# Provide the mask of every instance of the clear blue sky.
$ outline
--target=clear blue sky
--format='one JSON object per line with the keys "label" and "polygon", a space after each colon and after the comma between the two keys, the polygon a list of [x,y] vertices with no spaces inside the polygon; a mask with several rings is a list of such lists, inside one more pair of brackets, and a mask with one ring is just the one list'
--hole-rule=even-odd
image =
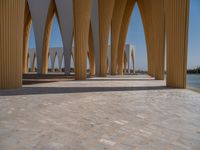
{"label": "clear blue sky", "polygon": [[[188,68],[194,68],[198,66],[200,66],[200,0],[190,0],[191,3],[190,8],[190,21],[189,32],[188,59]],[[140,13],[136,4],[133,12],[130,25],[129,27],[129,31],[127,37],[127,43],[135,45],[136,49],[136,69],[139,69],[146,70],[147,66],[146,50],[146,46],[144,32],[140,14]],[[62,45],[62,41],[58,24],[57,19],[55,18],[53,23],[50,43],[50,47],[61,47]],[[33,29],[31,29],[31,34],[29,46],[31,48],[35,47],[35,39]]]}

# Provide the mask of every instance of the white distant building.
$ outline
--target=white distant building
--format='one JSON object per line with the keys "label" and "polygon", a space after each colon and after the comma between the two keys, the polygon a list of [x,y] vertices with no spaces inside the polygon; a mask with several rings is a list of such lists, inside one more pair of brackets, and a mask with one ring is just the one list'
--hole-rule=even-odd
{"label": "white distant building", "polygon": [[[63,47],[56,47],[52,48],[49,48],[48,59],[49,57],[49,70],[50,68],[53,73],[55,70],[55,66],[59,66],[58,67],[57,69],[61,72],[63,67],[66,71],[68,69],[67,66],[70,66],[70,68],[74,68],[74,48],[72,48],[72,52],[69,58],[70,58],[70,61],[66,61],[71,64],[68,64],[64,63],[64,58]],[[134,46],[130,44],[126,44],[124,51],[125,52],[124,55],[125,60],[123,61],[125,62],[124,67],[125,72],[128,73],[135,73],[135,65],[134,67],[135,61],[135,48]],[[29,67],[31,72],[35,72],[35,68],[37,68],[37,53],[35,48],[30,48],[28,52],[28,61]],[[111,66],[111,46],[109,46],[108,49],[108,61],[109,73]],[[90,64],[88,56],[87,59],[87,69],[90,69]]]}

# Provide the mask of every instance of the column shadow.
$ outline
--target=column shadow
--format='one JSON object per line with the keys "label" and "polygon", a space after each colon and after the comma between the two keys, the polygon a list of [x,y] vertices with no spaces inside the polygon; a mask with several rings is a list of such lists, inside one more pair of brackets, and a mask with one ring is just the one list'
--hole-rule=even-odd
{"label": "column shadow", "polygon": [[20,89],[14,90],[0,90],[0,96],[12,96],[25,95],[29,95],[46,94],[59,94],[76,93],[85,93],[102,92],[115,92],[134,91],[138,91],[163,90],[172,89],[165,86],[148,86],[144,87],[24,87]]}

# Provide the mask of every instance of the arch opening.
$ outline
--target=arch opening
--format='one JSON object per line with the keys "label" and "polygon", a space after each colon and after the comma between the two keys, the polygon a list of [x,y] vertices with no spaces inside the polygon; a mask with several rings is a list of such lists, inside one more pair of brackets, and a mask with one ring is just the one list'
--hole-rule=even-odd
{"label": "arch opening", "polygon": [[[148,63],[147,62],[148,59],[147,54],[148,52],[146,39],[147,39],[145,32],[144,20],[142,16],[143,15],[140,8],[139,9],[138,3],[134,0],[130,1],[128,1],[126,6],[121,27],[120,35],[118,47],[118,73],[122,75],[128,72],[135,73],[135,68],[139,73],[146,72]],[[135,59],[135,52],[137,48],[137,59]],[[134,44],[133,45],[133,46],[130,45]],[[126,60],[123,59],[126,58]],[[136,65],[136,67],[133,66]]]}
{"label": "arch opening", "polygon": [[[63,44],[61,34],[61,32],[58,19],[56,14],[55,16],[54,14],[53,21],[51,29],[51,33],[49,43],[49,52],[48,52],[50,56],[48,62],[48,71],[51,72],[56,72],[54,71],[59,72],[57,71],[62,72],[62,69],[60,68],[59,67],[62,60],[60,60],[60,62],[58,57],[64,57],[63,56]],[[58,56],[61,55],[62,55],[62,56]],[[63,58],[59,58],[61,59]]]}

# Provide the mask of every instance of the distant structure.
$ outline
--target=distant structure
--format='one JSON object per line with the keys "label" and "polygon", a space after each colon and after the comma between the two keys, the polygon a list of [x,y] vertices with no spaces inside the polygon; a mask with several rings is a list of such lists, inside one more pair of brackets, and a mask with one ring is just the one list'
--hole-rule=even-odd
{"label": "distant structure", "polygon": [[[135,73],[135,66],[134,68],[135,60],[135,49],[133,45],[127,44],[126,45],[124,49],[124,66],[123,71],[124,73],[128,73],[130,74],[132,70],[132,73]],[[49,48],[48,57],[50,59],[51,65],[51,71],[54,72],[55,70],[55,62],[57,57],[58,63],[57,61],[59,73],[60,72],[62,72],[62,67],[64,55],[62,47],[56,47],[52,48]],[[34,72],[36,71],[35,68],[37,68],[36,63],[37,57],[37,53],[35,48],[30,48],[27,55],[27,65],[25,69],[28,72],[30,66],[30,72]],[[68,65],[64,64],[64,70],[68,70],[68,66],[70,66],[70,68],[74,68],[74,61],[75,63],[74,56],[74,48],[72,48],[72,52],[70,55],[70,64]],[[108,64],[109,68],[107,73],[111,73],[111,57],[112,56],[108,55]],[[88,51],[87,60],[87,69],[90,69],[90,63],[91,63],[89,59],[89,53]],[[111,47],[109,45],[108,52],[110,55]],[[64,71],[66,72],[68,71]]]}
{"label": "distant structure", "polygon": [[[141,15],[145,34],[147,50],[148,74],[158,80],[164,80],[164,70],[165,46],[166,44],[167,64],[167,72],[166,83],[167,87],[186,88],[186,82],[187,51],[188,43],[189,8],[190,0],[0,0],[0,88],[18,88],[22,86],[22,73],[27,73],[27,63],[28,47],[31,22],[34,30],[36,44],[37,64],[38,74],[46,74],[48,70],[49,41],[53,19],[55,15],[58,19],[60,29],[63,43],[63,52],[65,67],[65,74],[69,74],[70,70],[70,56],[72,52],[72,45],[73,39],[75,48],[74,52],[75,80],[85,80],[87,76],[86,74],[87,66],[87,54],[89,49],[90,70],[91,74],[102,77],[106,77],[109,68],[112,75],[123,74],[124,66],[124,48],[130,20],[135,3],[138,5]],[[108,47],[109,32],[111,32],[111,52],[110,67],[108,67]],[[35,55],[31,55],[31,59],[35,57]]]}

